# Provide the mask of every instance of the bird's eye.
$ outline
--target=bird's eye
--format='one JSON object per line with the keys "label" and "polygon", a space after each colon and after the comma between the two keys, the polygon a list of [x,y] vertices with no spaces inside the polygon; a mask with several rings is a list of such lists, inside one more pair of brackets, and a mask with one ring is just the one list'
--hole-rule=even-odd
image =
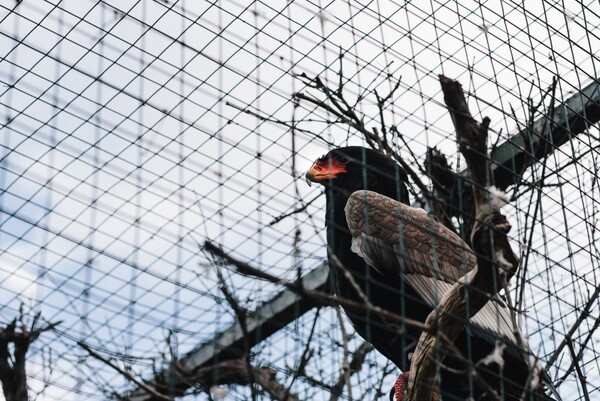
{"label": "bird's eye", "polygon": [[348,159],[347,158],[343,156],[339,156],[338,158],[338,162],[343,164],[348,163]]}

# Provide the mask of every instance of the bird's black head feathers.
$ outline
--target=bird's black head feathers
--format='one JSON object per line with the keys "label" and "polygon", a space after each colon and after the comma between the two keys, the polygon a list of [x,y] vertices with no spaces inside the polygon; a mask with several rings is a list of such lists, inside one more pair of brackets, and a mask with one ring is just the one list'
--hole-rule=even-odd
{"label": "bird's black head feathers", "polygon": [[327,187],[327,193],[333,193],[348,196],[355,191],[363,189],[371,190],[408,204],[410,199],[406,185],[407,176],[404,170],[390,158],[373,150],[359,146],[353,146],[334,149],[317,160],[306,174],[307,182],[318,182]]}

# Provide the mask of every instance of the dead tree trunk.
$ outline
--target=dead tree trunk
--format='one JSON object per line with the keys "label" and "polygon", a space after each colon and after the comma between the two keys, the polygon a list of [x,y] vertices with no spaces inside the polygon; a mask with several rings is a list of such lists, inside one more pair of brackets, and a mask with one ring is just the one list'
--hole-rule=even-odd
{"label": "dead tree trunk", "polygon": [[[28,401],[28,392],[26,370],[26,355],[30,345],[37,339],[42,332],[50,330],[61,322],[52,323],[42,327],[37,327],[41,315],[38,312],[34,317],[31,324],[28,328],[24,321],[22,309],[18,320],[17,317],[10,323],[4,327],[0,328],[0,379],[6,401]],[[12,342],[12,355],[10,345]]]}
{"label": "dead tree trunk", "polygon": [[411,362],[411,373],[408,388],[409,400],[432,400],[438,361],[445,356],[448,350],[441,341],[442,337],[453,342],[464,327],[464,323],[453,316],[474,316],[501,288],[496,284],[506,282],[514,275],[519,261],[511,248],[506,235],[510,229],[510,224],[500,212],[501,202],[496,198],[500,195],[495,192],[494,178],[487,149],[487,136],[490,120],[486,117],[481,124],[474,120],[468,108],[460,83],[443,76],[439,76],[444,95],[444,99],[455,125],[459,147],[467,163],[471,177],[475,203],[475,220],[471,236],[471,243],[477,257],[478,266],[452,287],[443,297],[438,307],[431,312],[426,321],[426,325],[437,328],[437,332],[423,331]]}

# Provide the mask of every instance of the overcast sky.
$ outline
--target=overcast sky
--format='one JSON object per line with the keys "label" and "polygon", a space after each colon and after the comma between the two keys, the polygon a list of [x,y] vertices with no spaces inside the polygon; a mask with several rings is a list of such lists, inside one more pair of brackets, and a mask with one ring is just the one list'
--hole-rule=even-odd
{"label": "overcast sky", "polygon": [[[318,195],[320,188],[305,186],[302,173],[333,144],[363,144],[362,138],[346,126],[330,124],[331,116],[305,102],[294,108],[292,94],[301,90],[314,94],[294,74],[317,75],[336,88],[342,51],[344,90],[350,101],[364,95],[357,108],[369,126],[380,125],[374,91],[385,95],[400,80],[393,107],[384,114],[387,124],[395,124],[407,144],[397,140],[398,150],[415,169],[423,161],[427,145],[442,149],[456,168],[464,167],[457,155],[452,123],[444,107],[436,75],[442,73],[460,81],[469,95],[469,103],[476,118],[491,117],[491,142],[501,141],[518,131],[528,119],[528,96],[536,102],[557,75],[556,100],[561,103],[600,75],[600,6],[597,1],[456,2],[264,2],[151,1],[25,0],[0,4],[0,188],[0,323],[14,319],[21,303],[50,321],[62,321],[57,332],[45,333],[31,350],[30,384],[48,400],[102,399],[97,387],[115,386],[120,392],[127,384],[109,369],[87,358],[75,341],[83,340],[110,356],[160,357],[169,331],[175,331],[182,354],[229,326],[234,318],[216,285],[215,266],[197,247],[208,238],[222,245],[225,250],[272,274],[295,277],[294,232],[300,230],[300,262],[306,272],[325,261],[323,195],[302,212],[270,226],[270,222]],[[596,177],[598,133],[597,125],[546,159],[547,188],[528,191],[505,209],[513,225],[514,246],[524,241],[535,219],[527,276],[524,326],[535,352],[543,358],[552,353],[597,285],[598,253],[594,245],[599,193]],[[303,349],[312,314],[263,344],[260,361],[282,368],[285,381]],[[330,311],[320,316],[318,344],[322,352],[311,369],[328,365],[333,373],[340,364],[335,317]],[[253,309],[280,289],[276,287],[223,270],[241,305]],[[586,344],[582,363],[591,395],[599,396],[598,335]],[[560,389],[566,400],[584,399],[580,383],[571,375]],[[597,318],[597,309],[575,334],[578,351]],[[149,360],[132,361],[135,372],[148,376],[152,371]],[[302,382],[294,388],[323,400],[327,396]],[[532,183],[542,175],[541,164],[525,175]],[[374,354],[371,369],[380,370],[386,361]],[[273,120],[299,124],[296,132]],[[376,384],[379,376],[366,374],[364,383]],[[570,365],[567,353],[559,361],[562,370]],[[539,192],[543,208],[534,209]],[[228,397],[244,397],[235,391]]]}

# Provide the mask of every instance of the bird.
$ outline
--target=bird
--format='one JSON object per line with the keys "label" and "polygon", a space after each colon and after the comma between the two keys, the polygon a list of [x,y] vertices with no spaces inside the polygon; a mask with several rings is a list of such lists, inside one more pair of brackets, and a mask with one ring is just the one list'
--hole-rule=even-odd
{"label": "bird", "polygon": [[[332,290],[336,296],[380,308],[416,322],[423,322],[449,288],[477,264],[476,256],[466,242],[423,209],[410,206],[407,175],[404,169],[392,159],[374,150],[360,146],[335,148],[316,160],[305,176],[308,184],[317,183],[323,185],[326,199],[325,221],[327,229],[327,252]],[[532,373],[532,365],[541,368],[527,346],[523,349],[523,337],[512,322],[510,310],[499,296],[495,296],[468,322],[454,343],[463,358],[448,353],[438,373],[436,396],[444,400],[495,400],[489,388],[497,392],[501,400],[514,401],[521,399],[551,401],[537,375]],[[402,400],[412,355],[421,333],[421,326],[409,324],[392,324],[369,307],[364,312],[347,309],[346,313],[355,330],[402,371],[389,396]],[[473,379],[471,368],[475,368],[488,387]],[[541,374],[542,381],[553,391],[547,375]]]}

